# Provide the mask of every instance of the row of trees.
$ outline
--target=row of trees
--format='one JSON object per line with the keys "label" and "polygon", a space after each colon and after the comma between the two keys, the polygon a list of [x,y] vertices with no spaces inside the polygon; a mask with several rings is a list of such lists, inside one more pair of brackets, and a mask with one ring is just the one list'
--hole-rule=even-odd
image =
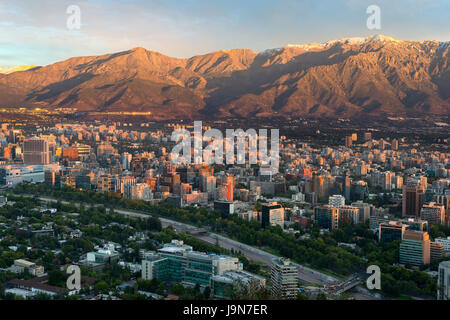
{"label": "row of trees", "polygon": [[[316,268],[329,270],[338,274],[347,275],[355,272],[364,271],[367,265],[376,264],[381,267],[383,275],[382,282],[385,293],[395,296],[401,293],[407,293],[413,295],[421,295],[436,296],[436,281],[426,273],[393,266],[398,263],[399,251],[399,242],[394,242],[390,244],[377,243],[375,234],[369,230],[368,225],[350,225],[343,229],[339,229],[325,235],[321,235],[318,227],[314,226],[307,231],[312,235],[308,240],[298,237],[302,233],[295,235],[283,232],[280,227],[269,227],[263,230],[257,221],[250,222],[243,220],[236,216],[223,218],[219,212],[208,210],[204,208],[177,208],[167,203],[162,203],[155,206],[143,201],[131,200],[124,199],[115,194],[98,194],[91,192],[81,192],[67,187],[59,188],[51,188],[44,185],[19,185],[15,191],[19,193],[42,192],[48,195],[76,201],[82,199],[87,203],[99,202],[124,208],[144,211],[156,216],[161,216],[198,226],[209,226],[215,232],[224,234],[243,243],[272,250],[299,263],[309,265]],[[436,236],[448,235],[450,231],[441,226],[431,230],[431,234]],[[357,245],[356,249],[339,247],[338,242],[353,243]]]}

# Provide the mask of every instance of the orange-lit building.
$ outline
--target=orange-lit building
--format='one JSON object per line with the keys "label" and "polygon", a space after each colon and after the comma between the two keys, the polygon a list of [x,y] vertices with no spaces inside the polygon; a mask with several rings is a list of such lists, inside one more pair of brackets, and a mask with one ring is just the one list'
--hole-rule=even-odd
{"label": "orange-lit building", "polygon": [[74,161],[78,160],[79,156],[78,153],[78,149],[76,148],[64,148],[62,151],[62,158],[65,160],[72,161]]}

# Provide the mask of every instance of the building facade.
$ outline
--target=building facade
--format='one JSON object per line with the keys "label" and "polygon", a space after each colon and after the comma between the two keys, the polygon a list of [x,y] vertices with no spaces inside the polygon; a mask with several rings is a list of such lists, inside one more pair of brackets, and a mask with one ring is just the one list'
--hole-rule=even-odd
{"label": "building facade", "polygon": [[276,258],[272,260],[271,276],[272,296],[276,299],[296,299],[298,290],[298,272],[297,268],[293,265],[289,259],[285,258]]}

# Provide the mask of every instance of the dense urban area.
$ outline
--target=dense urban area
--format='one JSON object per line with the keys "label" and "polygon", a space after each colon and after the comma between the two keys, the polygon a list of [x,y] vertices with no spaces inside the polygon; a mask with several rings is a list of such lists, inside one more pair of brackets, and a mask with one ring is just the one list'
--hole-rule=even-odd
{"label": "dense urban area", "polygon": [[[171,151],[176,143],[170,137],[176,128],[193,132],[193,123],[137,121],[124,119],[103,121],[66,119],[62,122],[43,121],[38,114],[35,120],[29,118],[0,124],[0,299],[152,300],[261,299],[373,300],[388,299],[447,300],[450,294],[450,170],[449,131],[447,123],[439,122],[423,130],[410,127],[403,122],[386,130],[379,124],[362,128],[340,119],[326,127],[313,121],[288,122],[280,128],[279,171],[269,175],[260,164],[173,164]],[[374,265],[381,268],[381,289],[369,290],[366,285],[367,268]],[[69,289],[66,284],[71,266],[79,266],[81,273],[81,289]],[[213,128],[249,128],[237,121],[203,122],[203,132]],[[275,128],[272,124],[253,122],[254,129]],[[247,148],[250,142],[244,135],[237,135]]]}

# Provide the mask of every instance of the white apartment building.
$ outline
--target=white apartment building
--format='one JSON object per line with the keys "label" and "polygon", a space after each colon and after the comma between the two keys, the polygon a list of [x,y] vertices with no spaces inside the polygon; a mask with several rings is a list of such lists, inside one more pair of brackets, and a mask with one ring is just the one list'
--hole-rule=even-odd
{"label": "white apartment building", "polygon": [[450,254],[450,237],[446,237],[448,238],[437,238],[436,237],[435,242],[442,243],[444,247],[444,251],[448,254]]}
{"label": "white apartment building", "polygon": [[450,300],[450,261],[444,261],[440,263],[438,271],[438,285],[437,300]]}
{"label": "white apartment building", "polygon": [[344,206],[345,206],[345,197],[341,195],[333,195],[329,197],[329,205],[333,207]]}

